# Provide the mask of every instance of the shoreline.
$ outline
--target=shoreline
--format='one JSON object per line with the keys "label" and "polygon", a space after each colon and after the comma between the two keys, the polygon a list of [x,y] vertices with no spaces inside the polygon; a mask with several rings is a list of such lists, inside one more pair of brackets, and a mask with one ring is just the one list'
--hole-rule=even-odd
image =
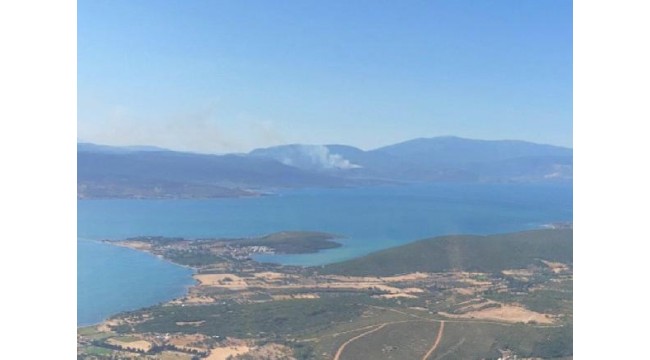
{"label": "shoreline", "polygon": [[[139,249],[123,244],[119,244],[124,240],[107,240],[109,239],[100,240],[85,238],[80,238],[84,241],[92,242],[129,249],[138,253],[144,253],[150,256],[179,267],[188,269],[192,271],[191,277],[193,284],[185,285],[184,294],[179,297],[172,298],[161,303],[168,303],[190,295],[190,291],[194,288],[200,286],[201,282],[194,277],[198,274],[199,268],[188,265],[177,263],[162,256],[154,253],[146,249]],[[572,227],[572,220],[570,221],[559,221],[542,224],[534,227],[534,229],[562,229],[566,226]],[[132,311],[144,308],[145,307],[139,307],[129,310],[122,310],[116,313],[110,315],[99,322],[85,325],[77,325],[77,329],[100,325],[112,317],[128,311]],[[288,265],[294,267],[306,268],[310,266],[302,265]],[[263,263],[251,258],[251,261],[261,265],[269,263]],[[285,264],[275,263],[270,263],[271,265],[286,266]],[[418,239],[401,244],[403,245],[418,241]],[[342,237],[339,235],[333,235],[334,239]],[[290,255],[305,255],[303,254],[287,254]],[[532,229],[527,229],[522,231],[528,231]],[[435,235],[434,237],[445,235]],[[357,257],[362,257],[362,254]]]}
{"label": "shoreline", "polygon": [[271,196],[276,196],[278,193],[260,193],[256,194],[246,195],[226,196],[204,197],[89,197],[87,196],[77,197],[77,201],[94,200],[208,200],[231,199],[242,199],[257,198]]}
{"label": "shoreline", "polygon": [[[78,238],[78,240],[118,247],[128,249],[137,253],[142,253],[175,266],[191,270],[190,278],[192,279],[192,284],[184,285],[184,291],[182,295],[158,303],[167,303],[175,301],[188,296],[193,288],[202,284],[195,276],[199,273],[199,267],[192,266],[175,262],[159,254],[154,253],[148,249],[134,247],[124,243],[125,239],[121,240],[104,239],[100,240],[87,238]],[[100,321],[95,323],[84,325],[77,325],[77,329],[95,326],[98,326],[107,321],[112,317],[121,314],[125,312],[138,310],[146,307],[138,307],[131,309],[123,310],[109,315]],[[329,242],[330,240],[343,238],[343,236],[336,234],[326,234]],[[267,234],[265,235],[242,238],[236,240],[246,240],[262,238],[273,234]],[[249,260],[259,265],[264,265],[252,258]],[[285,265],[275,263],[272,265],[285,266]],[[282,231],[281,233],[291,233],[291,231]],[[197,239],[185,239],[192,241]],[[337,243],[339,247],[344,245]],[[326,249],[314,251],[318,252]],[[157,304],[152,304],[152,306]]]}
{"label": "shoreline", "polygon": [[[184,286],[184,296],[189,293],[190,289],[198,285],[198,281],[194,277],[198,270],[190,266],[179,264],[147,251],[143,251],[126,246],[115,244],[114,241],[92,239],[88,238],[82,238],[78,237],[78,241],[92,242],[98,244],[106,244],[111,246],[115,246],[128,249],[137,253],[143,253],[149,256],[175,266],[188,269],[192,271],[190,278],[192,279],[193,283]],[[140,306],[112,313],[98,322],[94,322],[90,324],[77,324],[77,329],[101,325],[103,323],[112,317],[127,311],[133,311],[145,308]],[[169,300],[158,302],[160,303],[164,303],[175,300],[177,298],[173,298]],[[151,306],[156,304],[152,304]]]}
{"label": "shoreline", "polygon": [[[548,336],[564,336],[572,327],[573,261],[571,255],[572,229],[540,229],[490,236],[480,239],[472,235],[451,237],[461,247],[466,244],[467,251],[457,256],[476,264],[459,267],[443,259],[449,259],[446,237],[424,239],[419,245],[400,245],[378,262],[367,259],[324,270],[309,268],[261,264],[246,256],[262,245],[258,240],[235,246],[226,242],[157,237],[138,237],[114,244],[194,266],[186,266],[197,270],[191,274],[198,283],[186,286],[183,296],[133,311],[124,311],[100,321],[77,326],[78,353],[92,358],[97,354],[128,358],[147,354],[148,358],[165,359],[175,356],[179,350],[184,360],[198,354],[210,357],[235,344],[245,344],[253,359],[263,355],[267,345],[278,346],[288,355],[301,354],[305,346],[324,355],[334,352],[325,336],[349,333],[350,328],[367,330],[369,322],[380,328],[396,322],[445,322],[452,326],[479,326],[493,324],[511,327],[523,326],[535,336],[535,343],[544,344],[550,339],[570,351],[570,346]],[[316,237],[290,235],[264,237],[266,244],[294,239],[294,249]],[[492,341],[519,341],[517,334],[505,336],[491,327],[486,329]],[[485,248],[493,248],[507,257],[484,262]],[[512,279],[529,283],[530,289],[522,290]],[[543,307],[535,306],[538,297],[547,304]],[[419,255],[443,253],[442,258]],[[519,251],[514,243],[523,244],[523,250]],[[493,296],[503,292],[505,297]]]}

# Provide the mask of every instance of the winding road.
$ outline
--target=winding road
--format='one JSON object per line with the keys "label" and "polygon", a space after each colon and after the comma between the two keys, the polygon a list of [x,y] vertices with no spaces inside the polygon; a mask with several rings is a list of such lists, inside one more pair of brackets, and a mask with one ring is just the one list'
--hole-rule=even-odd
{"label": "winding road", "polygon": [[367,335],[377,331],[389,324],[390,323],[385,323],[380,325],[375,328],[356,336],[348,340],[340,346],[335,355],[333,360],[339,360],[342,353],[347,345],[354,341]]}
{"label": "winding road", "polygon": [[[465,323],[488,324],[492,324],[504,326],[513,326],[517,324],[513,323],[507,323],[495,321],[484,320],[446,319],[447,320],[429,318],[391,308],[369,305],[369,307],[397,313],[414,318],[425,320],[432,322],[439,322],[440,326],[435,340],[431,347],[421,360],[427,360],[434,352],[438,348],[444,333],[445,323]],[[349,339],[339,347],[333,359],[334,360],[340,360],[343,352],[349,344],[357,340],[381,329],[388,325],[398,323],[409,322],[409,320],[405,320],[401,321],[392,321],[383,323],[376,325],[367,326],[360,328],[339,333],[333,334],[334,337],[346,333],[362,330],[369,329],[369,330],[362,333]],[[547,328],[560,327],[563,325],[530,325],[539,328]],[[307,341],[312,340],[316,340],[314,339],[308,339]]]}

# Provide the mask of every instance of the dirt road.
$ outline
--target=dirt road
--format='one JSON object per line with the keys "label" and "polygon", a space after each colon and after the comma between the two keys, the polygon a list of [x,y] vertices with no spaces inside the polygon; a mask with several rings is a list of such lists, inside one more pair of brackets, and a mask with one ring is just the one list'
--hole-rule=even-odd
{"label": "dirt road", "polygon": [[342,353],[347,345],[354,341],[367,335],[377,331],[389,324],[390,323],[385,323],[380,325],[375,328],[356,336],[348,340],[340,346],[335,355],[333,360],[339,360]]}
{"label": "dirt road", "polygon": [[446,321],[441,321],[440,324],[439,330],[436,338],[432,346],[427,353],[423,356],[422,360],[427,360],[435,350],[438,346],[442,338],[444,330],[445,322]]}

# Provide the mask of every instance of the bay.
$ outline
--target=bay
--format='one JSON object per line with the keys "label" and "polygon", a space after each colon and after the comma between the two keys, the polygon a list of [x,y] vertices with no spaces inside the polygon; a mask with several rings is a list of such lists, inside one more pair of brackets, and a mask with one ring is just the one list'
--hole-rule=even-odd
{"label": "bay", "polygon": [[188,268],[181,267],[148,254],[87,239],[78,238],[77,243],[77,322],[78,326],[91,324],[99,322],[110,315],[121,311],[132,310],[148,306],[184,295],[188,287],[195,284],[190,275],[194,272]]}

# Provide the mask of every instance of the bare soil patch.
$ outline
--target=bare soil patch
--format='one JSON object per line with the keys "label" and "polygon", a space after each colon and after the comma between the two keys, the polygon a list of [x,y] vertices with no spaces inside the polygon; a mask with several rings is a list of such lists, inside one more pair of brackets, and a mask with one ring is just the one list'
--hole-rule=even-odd
{"label": "bare soil patch", "polygon": [[184,303],[197,304],[204,304],[216,302],[213,298],[205,296],[189,296],[185,299]]}
{"label": "bare soil patch", "polygon": [[532,270],[526,269],[507,269],[509,270],[505,270],[501,271],[502,274],[509,277],[526,281],[535,274]]}
{"label": "bare soil patch", "polygon": [[300,299],[316,299],[321,297],[318,294],[314,293],[304,293],[302,294],[297,294],[277,295],[272,295],[273,300],[281,300]]}
{"label": "bare soil patch", "polygon": [[417,298],[417,296],[411,294],[403,293],[396,293],[394,294],[385,294],[379,295],[380,297],[385,298]]}
{"label": "bare soil patch", "polygon": [[106,341],[109,344],[114,345],[120,347],[124,349],[130,348],[147,352],[153,347],[152,343],[145,340],[140,340],[132,341],[128,342],[113,338],[111,338]]}
{"label": "bare soil patch", "polygon": [[247,353],[250,351],[250,347],[246,345],[234,345],[230,346],[226,346],[214,348],[210,352],[206,360],[226,360],[230,356],[235,356]]}
{"label": "bare soil patch", "polygon": [[203,286],[221,287],[233,290],[240,290],[245,289],[249,286],[244,279],[236,275],[235,274],[196,274],[192,276]]}
{"label": "bare soil patch", "polygon": [[209,351],[206,347],[199,344],[207,339],[205,335],[199,334],[194,334],[192,335],[174,335],[168,340],[169,344],[173,345],[180,349],[191,351],[195,350],[199,352]]}
{"label": "bare soil patch", "polygon": [[195,321],[191,322],[176,322],[176,325],[181,326],[198,326],[206,322],[204,321]]}
{"label": "bare soil patch", "polygon": [[465,295],[472,296],[476,294],[476,289],[468,288],[455,288],[451,290],[460,295]]}
{"label": "bare soil patch", "polygon": [[492,307],[483,309],[476,311],[471,311],[461,314],[452,314],[440,312],[441,315],[452,318],[475,319],[500,321],[512,323],[523,322],[523,323],[534,322],[541,324],[553,324],[554,322],[553,318],[549,315],[535,312],[520,306],[501,304],[503,306],[497,307]]}
{"label": "bare soil patch", "polygon": [[164,351],[160,353],[160,360],[191,360],[193,356],[193,355],[188,354],[180,352],[172,351]]}
{"label": "bare soil patch", "polygon": [[[124,243],[123,241],[123,246],[131,248],[138,250],[151,250],[153,246],[149,243],[140,241],[125,241]],[[119,241],[116,245],[120,245]]]}
{"label": "bare soil patch", "polygon": [[426,273],[416,272],[412,273],[394,276],[387,277],[383,277],[379,278],[383,281],[388,282],[397,282],[412,281],[425,279],[429,278],[430,275]]}
{"label": "bare soil patch", "polygon": [[544,264],[550,268],[554,273],[561,273],[567,271],[569,271],[569,266],[565,264],[558,262],[552,262],[544,260],[541,260]]}

